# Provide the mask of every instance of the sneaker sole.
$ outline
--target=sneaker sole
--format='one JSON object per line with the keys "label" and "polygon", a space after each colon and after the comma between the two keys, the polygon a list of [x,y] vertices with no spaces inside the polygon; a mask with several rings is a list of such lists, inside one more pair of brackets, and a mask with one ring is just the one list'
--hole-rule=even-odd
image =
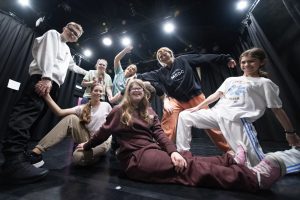
{"label": "sneaker sole", "polygon": [[34,167],[39,168],[41,167],[46,163],[42,160],[34,164],[32,164]]}
{"label": "sneaker sole", "polygon": [[37,177],[32,178],[28,179],[12,179],[8,177],[7,176],[7,180],[5,182],[9,184],[15,185],[24,184],[28,184],[37,182],[45,178],[46,178],[46,177],[49,173],[48,169],[46,172],[45,170],[45,173]]}

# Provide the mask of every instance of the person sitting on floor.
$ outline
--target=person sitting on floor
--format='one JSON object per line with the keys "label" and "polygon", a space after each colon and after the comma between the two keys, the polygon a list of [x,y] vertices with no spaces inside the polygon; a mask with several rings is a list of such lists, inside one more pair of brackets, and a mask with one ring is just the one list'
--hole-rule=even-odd
{"label": "person sitting on floor", "polygon": [[[76,145],[77,144],[88,141],[99,128],[105,121],[107,116],[110,112],[112,108],[109,103],[105,102],[100,102],[100,98],[103,88],[100,84],[91,87],[91,98],[87,104],[76,106],[72,108],[62,109],[55,103],[49,94],[43,97],[50,108],[55,114],[64,118],[43,138],[40,141],[32,151],[30,154],[30,159],[32,164],[37,167],[41,167],[44,163],[43,159],[41,154],[46,151],[51,147],[63,140],[67,135],[71,135]],[[73,153],[73,162],[74,164],[83,166],[92,164],[95,162],[109,150],[111,145],[111,137],[108,137],[105,142],[88,151],[83,152],[76,149]]]}
{"label": "person sitting on floor", "polygon": [[120,105],[115,106],[107,117],[106,121],[89,141],[82,143],[77,146],[77,151],[89,151],[94,147],[105,141],[113,134],[117,139],[120,145],[117,154],[121,166],[127,176],[134,180],[158,183],[174,183],[192,186],[199,186],[250,191],[256,191],[260,189],[267,189],[284,174],[285,167],[282,161],[272,155],[267,156],[258,165],[251,169],[245,166],[246,154],[243,145],[240,145],[235,158],[231,155],[227,153],[223,156],[206,157],[192,156],[190,152],[177,152],[175,144],[169,139],[163,131],[157,115],[149,105],[148,97],[149,95],[142,80],[132,79],[128,84],[122,101]]}

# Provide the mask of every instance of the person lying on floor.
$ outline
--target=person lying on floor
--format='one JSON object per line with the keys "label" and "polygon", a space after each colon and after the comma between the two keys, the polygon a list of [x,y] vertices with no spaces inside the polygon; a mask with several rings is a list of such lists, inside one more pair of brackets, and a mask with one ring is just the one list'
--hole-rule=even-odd
{"label": "person lying on floor", "polygon": [[241,144],[235,157],[227,153],[223,156],[206,157],[192,156],[190,152],[178,152],[175,145],[166,135],[163,131],[157,115],[149,105],[148,98],[149,94],[145,87],[144,83],[138,79],[133,79],[128,84],[122,101],[120,105],[115,106],[107,117],[106,121],[96,133],[92,137],[89,141],[82,143],[77,146],[77,151],[85,152],[102,143],[113,134],[116,138],[120,146],[117,153],[117,157],[123,170],[129,178],[134,180],[155,183],[173,183],[191,186],[199,186],[250,191],[254,192],[260,189],[267,189],[283,175],[284,175],[285,167],[281,160],[271,155],[267,156],[258,165],[251,169],[244,165],[246,158],[245,149]]}
{"label": "person lying on floor", "polygon": [[[43,96],[44,98],[50,108],[55,114],[64,118],[43,138],[40,141],[32,151],[29,156],[32,164],[37,167],[41,167],[44,163],[42,157],[42,153],[46,151],[51,147],[63,140],[67,135],[71,135],[76,145],[77,144],[88,141],[105,121],[107,116],[110,112],[112,108],[109,103],[105,102],[100,102],[100,97],[103,90],[102,86],[100,84],[92,86],[91,91],[91,98],[87,104],[76,106],[72,108],[62,109],[54,102],[50,95]],[[88,151],[80,151],[79,152],[77,148],[73,153],[73,162],[74,164],[83,166],[92,164],[95,162],[109,150],[111,145],[111,137],[109,137],[100,145],[98,145]]]}

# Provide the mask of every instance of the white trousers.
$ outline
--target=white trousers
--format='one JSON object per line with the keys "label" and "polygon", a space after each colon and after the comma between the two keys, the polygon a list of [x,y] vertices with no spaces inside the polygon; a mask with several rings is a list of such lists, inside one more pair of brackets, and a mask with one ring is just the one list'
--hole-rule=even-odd
{"label": "white trousers", "polygon": [[[219,117],[217,113],[212,109],[202,109],[195,112],[186,111],[182,111],[179,115],[177,127],[176,140],[177,151],[190,150],[190,145],[192,137],[191,128],[194,127],[201,129],[210,129],[215,128],[220,129],[228,143],[234,152],[237,150],[239,140],[247,146],[247,151],[248,163],[249,167],[257,165],[265,156],[257,138],[257,133],[252,123],[247,121],[245,118],[241,119],[238,121],[232,121]],[[284,161],[287,168],[287,173],[298,172],[300,171],[300,151],[295,149],[289,149],[291,150],[281,151],[270,153],[279,157]]]}

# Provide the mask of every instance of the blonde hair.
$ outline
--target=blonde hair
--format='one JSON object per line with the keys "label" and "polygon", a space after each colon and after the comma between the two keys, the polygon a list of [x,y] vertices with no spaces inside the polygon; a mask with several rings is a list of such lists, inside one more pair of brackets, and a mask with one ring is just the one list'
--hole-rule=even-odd
{"label": "blonde hair", "polygon": [[105,66],[106,68],[108,64],[107,60],[103,59],[98,59],[95,65],[96,70],[97,68],[98,63],[100,63],[100,62],[105,64]]}
{"label": "blonde hair", "polygon": [[167,47],[162,47],[159,49],[158,50],[156,54],[156,57],[158,61],[160,64],[161,65],[165,67],[166,65],[167,67],[167,64],[162,62],[160,59],[160,55],[162,51],[166,51],[171,54],[171,59],[173,60],[175,59],[173,51]]}
{"label": "blonde hair", "polygon": [[80,32],[79,38],[83,33],[84,32],[82,26],[80,24],[73,22],[69,22],[66,26],[66,27],[71,25],[72,26],[76,27]]}
{"label": "blonde hair", "polygon": [[[138,114],[140,119],[141,119],[150,124],[152,119],[153,119],[153,116],[150,116],[148,112],[149,103],[148,99],[150,95],[144,84],[142,80],[137,79],[133,79],[129,81],[127,86],[125,92],[121,105],[122,110],[121,119],[121,123],[126,126],[131,126],[132,124],[132,120],[133,116],[132,115],[136,109],[137,109]],[[137,108],[134,106],[131,100],[130,94],[129,94],[131,89],[133,85],[137,85],[141,87],[143,90],[145,94],[143,98],[139,103]]]}
{"label": "blonde hair", "polygon": [[[249,56],[257,59],[261,61],[262,62],[264,62],[266,59],[266,55],[263,49],[254,47],[254,48],[249,49],[245,51],[240,55],[239,61],[241,64],[241,61],[242,57]],[[265,64],[264,64],[259,68],[258,73],[258,74],[261,78],[262,77],[268,78],[268,73],[260,69],[260,68],[265,66]]]}

